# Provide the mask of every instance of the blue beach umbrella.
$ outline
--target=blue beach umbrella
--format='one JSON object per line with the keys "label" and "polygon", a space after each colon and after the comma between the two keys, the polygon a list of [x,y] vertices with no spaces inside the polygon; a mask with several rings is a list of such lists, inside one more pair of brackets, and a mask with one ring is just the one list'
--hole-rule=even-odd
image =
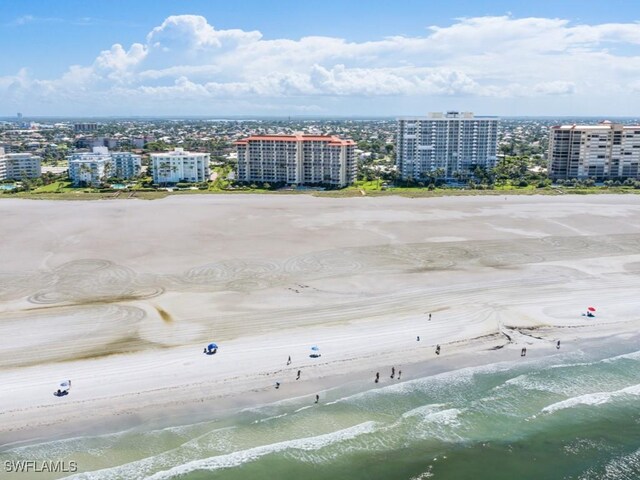
{"label": "blue beach umbrella", "polygon": [[319,347],[317,346],[312,346],[311,349],[313,351],[319,351]]}
{"label": "blue beach umbrella", "polygon": [[207,347],[208,350],[210,351],[214,349],[217,349],[218,347],[219,346],[215,343],[210,343]]}

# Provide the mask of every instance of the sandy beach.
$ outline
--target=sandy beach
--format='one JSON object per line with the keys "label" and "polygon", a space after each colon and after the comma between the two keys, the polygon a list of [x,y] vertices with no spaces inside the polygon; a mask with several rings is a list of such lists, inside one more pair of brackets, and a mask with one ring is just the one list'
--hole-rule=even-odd
{"label": "sandy beach", "polygon": [[[6,394],[0,395],[0,447],[62,435],[77,435],[91,428],[113,429],[128,422],[154,421],[181,411],[214,413],[294,396],[310,395],[350,382],[371,382],[378,371],[387,383],[391,366],[403,371],[403,379],[415,378],[422,365],[477,357],[478,363],[518,358],[523,346],[534,356],[554,353],[558,338],[566,349],[578,340],[638,332],[640,299],[640,195],[467,197],[411,199],[398,197],[333,199],[308,196],[209,195],[167,198],[155,201],[121,200],[70,202],[7,200],[0,201],[0,381]],[[60,380],[72,379],[70,394],[60,399],[51,395]],[[220,347],[216,356],[203,355],[203,347],[214,340]],[[591,304],[598,310],[594,319],[582,315]],[[320,347],[321,358],[309,358],[313,345]],[[442,345],[442,355],[435,356],[435,344]]]}

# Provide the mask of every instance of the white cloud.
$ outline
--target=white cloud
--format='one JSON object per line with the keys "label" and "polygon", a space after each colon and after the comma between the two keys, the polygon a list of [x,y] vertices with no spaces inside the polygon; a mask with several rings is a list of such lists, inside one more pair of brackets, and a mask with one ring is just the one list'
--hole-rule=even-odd
{"label": "white cloud", "polygon": [[[520,102],[527,98],[540,99],[536,104],[556,109],[577,104],[579,99],[590,95],[590,105],[612,106],[611,98],[623,99],[628,90],[636,89],[640,75],[640,23],[618,23],[574,25],[564,18],[514,18],[510,16],[463,18],[448,26],[430,26],[423,37],[395,36],[363,42],[349,42],[341,38],[312,36],[295,39],[265,39],[260,32],[236,29],[218,30],[203,17],[195,15],[170,16],[146,35],[146,39],[127,48],[119,43],[99,53],[92,65],[71,67],[62,77],[55,79],[32,79],[24,70],[15,75],[0,78],[0,104],[38,111],[40,102],[67,108],[69,103],[95,113],[119,113],[117,105],[126,105],[127,109],[149,109],[161,99],[164,108],[194,108],[200,114],[224,106],[226,113],[256,113],[273,110],[280,103],[285,111],[341,107],[343,113],[364,113],[349,110],[350,105],[362,105],[358,98],[409,98],[411,106],[450,104],[458,98],[470,106],[484,105],[485,113],[492,113],[492,100]],[[625,99],[619,102],[627,108],[640,109],[640,101]],[[388,113],[375,110],[376,100],[369,102],[371,113]],[[235,111],[250,106],[258,111]]]}
{"label": "white cloud", "polygon": [[53,23],[62,22],[62,19],[54,17],[40,17],[29,14],[27,14],[16,18],[11,22],[6,25],[11,26],[23,26],[28,24],[41,23]]}
{"label": "white cloud", "polygon": [[134,43],[127,52],[120,44],[114,44],[110,50],[102,51],[95,61],[95,67],[111,70],[122,71],[134,66],[141,62],[147,55],[147,48],[143,45],[139,43]]}
{"label": "white cloud", "polygon": [[536,84],[533,88],[533,91],[539,94],[548,95],[562,95],[571,94],[575,93],[576,88],[574,82],[560,81],[552,81],[550,82],[544,82]]}
{"label": "white cloud", "polygon": [[262,37],[261,33],[256,31],[246,32],[240,29],[218,30],[211,26],[204,17],[195,15],[169,16],[160,26],[154,28],[147,36],[147,43],[155,47],[167,50],[176,49],[196,49],[219,48],[256,42]]}

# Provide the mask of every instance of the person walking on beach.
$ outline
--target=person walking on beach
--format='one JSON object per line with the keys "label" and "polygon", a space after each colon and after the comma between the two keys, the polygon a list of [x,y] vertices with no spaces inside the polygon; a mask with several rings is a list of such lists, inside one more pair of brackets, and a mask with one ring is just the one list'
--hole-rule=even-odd
{"label": "person walking on beach", "polygon": [[298,370],[296,380],[299,380],[301,375],[301,370]]}
{"label": "person walking on beach", "polygon": [[437,354],[435,355],[440,355],[440,348],[441,348],[439,344],[436,347],[435,353]]}
{"label": "person walking on beach", "polygon": [[560,340],[558,340],[556,346],[557,349],[560,349],[560,344],[561,344]]}
{"label": "person walking on beach", "polygon": [[416,342],[417,340],[419,343],[420,339],[420,336],[417,336],[416,338]]}
{"label": "person walking on beach", "polygon": [[428,320],[431,321],[432,317],[432,315],[433,314],[429,313],[429,317]]}
{"label": "person walking on beach", "polygon": [[316,394],[315,399],[315,403],[316,405],[319,401],[319,396],[320,395]]}
{"label": "person walking on beach", "polygon": [[290,365],[291,363],[291,356],[288,357],[287,365]]}
{"label": "person walking on beach", "polygon": [[523,347],[521,350],[521,357],[527,356],[526,355],[526,347]]}
{"label": "person walking on beach", "polygon": [[400,369],[398,372],[398,380],[402,379],[401,378],[402,371]]}
{"label": "person walking on beach", "polygon": [[379,381],[379,372],[376,373],[375,383],[378,383]]}
{"label": "person walking on beach", "polygon": [[393,379],[395,375],[395,367],[392,367],[391,371],[391,375],[390,378],[392,378]]}

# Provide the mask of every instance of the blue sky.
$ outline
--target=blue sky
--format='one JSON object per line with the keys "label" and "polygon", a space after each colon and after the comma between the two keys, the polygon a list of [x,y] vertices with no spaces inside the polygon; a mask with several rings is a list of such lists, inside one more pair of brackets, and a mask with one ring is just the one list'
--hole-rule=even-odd
{"label": "blue sky", "polygon": [[25,1],[0,3],[0,42],[3,52],[0,67],[0,116],[22,111],[27,115],[229,115],[236,114],[399,115],[449,109],[474,110],[485,115],[637,115],[640,108],[640,5],[634,1],[540,1],[536,2],[478,1],[296,1],[106,1]]}

